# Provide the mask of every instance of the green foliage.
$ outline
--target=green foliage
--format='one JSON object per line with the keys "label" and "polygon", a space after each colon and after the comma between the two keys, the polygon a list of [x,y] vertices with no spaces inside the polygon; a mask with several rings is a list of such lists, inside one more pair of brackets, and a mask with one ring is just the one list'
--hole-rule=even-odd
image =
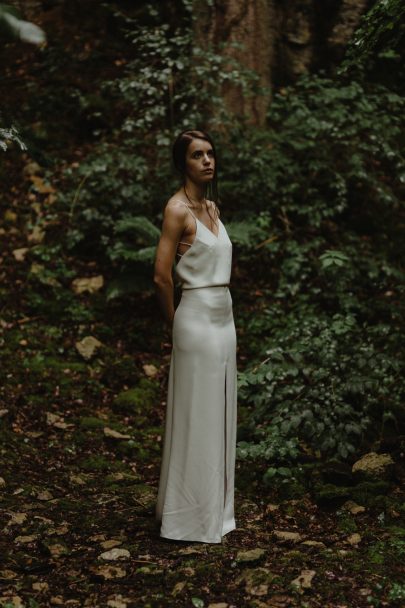
{"label": "green foliage", "polygon": [[318,227],[327,219],[337,220],[349,209],[362,211],[363,204],[372,205],[374,219],[382,212],[388,219],[392,210],[400,205],[405,177],[405,167],[401,144],[404,128],[405,102],[403,98],[380,86],[368,87],[354,81],[349,83],[318,76],[304,75],[292,86],[275,95],[269,113],[269,127],[256,132],[246,126],[232,131],[221,146],[221,165],[227,168],[221,187],[222,196],[237,210],[241,210],[241,200],[246,214],[263,210],[270,210],[274,219],[286,230],[302,224]]}
{"label": "green foliage", "polygon": [[345,59],[339,70],[340,74],[345,74],[359,78],[366,78],[381,82],[395,89],[403,90],[405,73],[404,68],[405,29],[404,25],[405,19],[405,6],[402,0],[378,0],[364,16],[347,50]]}
{"label": "green foliage", "polygon": [[239,458],[267,462],[266,483],[305,454],[350,459],[389,432],[400,433],[405,428],[403,365],[398,356],[404,336],[404,274],[401,264],[405,251],[401,234],[402,203],[405,174],[401,135],[404,129],[404,99],[379,85],[372,86],[306,75],[293,86],[275,96],[269,115],[269,129],[233,132],[224,151],[223,165],[231,168],[224,181],[225,193],[239,223],[264,228],[259,244],[250,229],[235,245],[240,269],[254,270],[264,303],[252,318],[240,320],[241,340],[251,363],[239,375],[239,402],[250,410],[250,423],[244,426],[244,435],[238,446]]}

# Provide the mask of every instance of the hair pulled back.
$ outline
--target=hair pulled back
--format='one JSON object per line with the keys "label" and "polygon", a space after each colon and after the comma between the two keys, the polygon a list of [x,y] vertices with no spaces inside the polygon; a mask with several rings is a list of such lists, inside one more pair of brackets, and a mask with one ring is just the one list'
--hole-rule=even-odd
{"label": "hair pulled back", "polygon": [[206,141],[211,145],[214,154],[215,164],[213,179],[207,184],[206,188],[205,197],[214,201],[217,205],[218,199],[217,172],[217,157],[214,142],[208,133],[201,130],[185,130],[178,135],[172,147],[172,156],[175,169],[179,172],[183,180],[183,185],[185,184],[186,174],[186,158],[187,150],[191,142],[195,139],[201,139]]}

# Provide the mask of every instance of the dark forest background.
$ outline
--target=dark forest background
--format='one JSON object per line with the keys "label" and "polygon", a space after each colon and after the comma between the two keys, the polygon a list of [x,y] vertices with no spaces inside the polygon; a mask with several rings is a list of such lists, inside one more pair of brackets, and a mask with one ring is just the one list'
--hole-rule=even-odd
{"label": "dark forest background", "polygon": [[[405,541],[403,494],[405,435],[404,376],[404,68],[405,8],[400,0],[216,0],[128,1],[28,0],[0,4],[1,63],[0,132],[0,299],[0,423],[5,553],[10,560],[0,574],[8,586],[0,606],[17,606],[15,595],[29,607],[52,605],[52,596],[67,598],[66,576],[78,606],[150,606],[400,606],[405,594],[401,578]],[[179,131],[190,126],[210,130],[218,148],[220,212],[234,245],[232,291],[238,339],[238,490],[241,528],[223,554],[190,552],[190,562],[169,560],[153,527],[153,507],[159,468],[170,348],[153,290],[153,262],[165,203],[179,184],[170,162],[172,142]],[[294,520],[299,532],[311,507],[326,509],[317,515],[317,540],[334,529],[366,537],[362,555],[348,553],[340,583],[324,586],[325,575],[291,586],[287,573],[331,571],[331,555],[320,549],[316,570],[298,550],[283,563],[281,555],[290,555],[282,543],[279,571],[269,575],[269,538],[285,544],[303,541],[276,535]],[[128,549],[119,577],[96,560],[96,543],[110,541]],[[68,575],[72,559],[95,534],[91,546],[96,562],[80,574]],[[45,517],[63,521],[67,531],[52,534],[35,511],[32,501],[51,509]],[[236,564],[227,585],[214,574],[216,559]],[[136,596],[112,595],[111,580],[123,586],[129,575],[137,589]],[[373,582],[366,588],[358,566],[366,563]],[[385,538],[374,526],[391,526]],[[107,516],[104,504],[114,505],[114,513]],[[102,530],[104,518],[110,517],[110,528]],[[159,568],[170,572],[162,583]],[[132,536],[121,531],[132,524]],[[153,578],[156,591],[146,589]]]}

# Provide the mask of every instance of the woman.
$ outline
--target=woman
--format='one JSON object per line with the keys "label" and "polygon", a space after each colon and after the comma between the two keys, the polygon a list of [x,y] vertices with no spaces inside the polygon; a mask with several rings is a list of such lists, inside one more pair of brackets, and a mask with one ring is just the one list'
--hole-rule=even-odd
{"label": "woman", "polygon": [[[173,158],[175,167],[182,175],[183,185],[170,199],[165,207],[162,232],[156,255],[154,279],[163,314],[172,331],[173,344],[169,377],[164,447],[155,517],[161,522],[161,536],[169,539],[220,543],[223,535],[235,529],[234,508],[234,479],[236,436],[236,338],[231,296],[228,288],[231,272],[232,246],[215,202],[206,198],[209,189],[216,199],[217,167],[215,149],[211,139],[205,132],[189,130],[180,134],[173,145]],[[176,274],[182,286],[182,294],[179,306],[174,311],[172,267],[176,257]]]}

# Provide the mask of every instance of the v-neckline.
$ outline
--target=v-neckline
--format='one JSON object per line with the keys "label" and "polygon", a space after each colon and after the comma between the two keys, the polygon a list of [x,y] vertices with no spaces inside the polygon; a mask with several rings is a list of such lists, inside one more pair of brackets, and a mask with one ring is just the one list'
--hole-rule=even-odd
{"label": "v-neckline", "polygon": [[195,216],[194,216],[197,221],[208,231],[218,240],[219,236],[220,228],[220,220],[218,217],[218,233],[217,235],[210,229],[200,220]]}

